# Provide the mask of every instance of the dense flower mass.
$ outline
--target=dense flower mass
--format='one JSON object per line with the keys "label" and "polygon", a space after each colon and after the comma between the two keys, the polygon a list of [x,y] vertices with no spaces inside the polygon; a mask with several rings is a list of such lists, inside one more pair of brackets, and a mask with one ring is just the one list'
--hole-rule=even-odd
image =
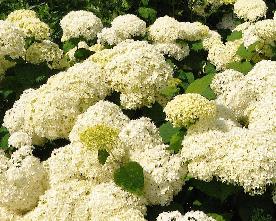
{"label": "dense flower mass", "polygon": [[4,207],[14,212],[25,212],[30,210],[34,208],[37,204],[39,196],[43,194],[47,187],[47,175],[46,171],[38,159],[32,156],[30,146],[24,146],[17,151],[13,153],[13,154],[10,160],[1,153],[0,158],[0,199],[1,197],[0,206]]}
{"label": "dense flower mass", "polygon": [[[0,132],[0,221],[153,221],[197,221],[234,220],[269,221],[274,220],[272,208],[276,201],[276,22],[273,2],[260,0],[189,0],[184,4],[172,1],[159,1],[161,10],[157,9],[152,1],[127,1],[121,3],[102,1],[85,1],[78,5],[79,11],[69,11],[76,7],[76,2],[64,1],[58,5],[49,2],[36,5],[28,2],[25,9],[0,14],[7,20],[0,20],[0,112],[3,122]],[[66,13],[56,13],[63,5]]]}
{"label": "dense flower mass", "polygon": [[[79,63],[69,69],[65,72],[62,72],[50,78],[47,83],[36,90],[29,90],[24,93],[19,100],[15,103],[14,107],[7,112],[4,121],[4,125],[9,129],[11,133],[19,131],[25,132],[31,135],[32,137],[53,139],[67,137],[73,126],[77,116],[88,108],[92,104],[104,98],[109,92],[109,88],[106,82],[105,76],[98,66],[89,61],[83,63]],[[32,141],[36,144],[35,140]]]}
{"label": "dense flower mass", "polygon": [[166,114],[167,118],[174,126],[187,127],[192,124],[201,119],[212,118],[216,115],[216,108],[215,104],[207,100],[207,99],[200,95],[191,93],[192,94],[185,94],[176,96],[172,101],[170,101],[164,109],[164,111]]}
{"label": "dense flower mass", "polygon": [[13,12],[9,14],[6,20],[12,23],[18,27],[25,33],[26,37],[32,37],[36,39],[36,40],[40,40],[49,39],[50,35],[50,29],[48,25],[40,20],[37,16],[35,12],[30,10],[19,10]]}
{"label": "dense flower mass", "polygon": [[24,46],[25,42],[24,38],[25,36],[21,29],[18,28],[11,23],[7,21],[0,20],[0,46],[1,44],[0,51],[0,58],[5,56],[9,56],[12,58],[16,58],[24,56],[25,50]]}
{"label": "dense flower mass", "polygon": [[94,39],[97,35],[98,31],[99,33],[103,27],[101,20],[91,12],[81,10],[79,11],[72,11],[67,14],[60,22],[61,27],[63,31],[63,35],[61,39],[62,41],[66,41],[70,39],[71,38],[77,38],[82,37],[88,40]]}
{"label": "dense flower mass", "polygon": [[146,31],[146,23],[142,20],[136,16],[132,14],[125,14],[127,15],[122,15],[117,17],[112,21],[111,26],[110,28],[105,28],[97,35],[98,39],[98,42],[102,44],[106,43],[110,45],[115,45],[127,39],[131,39],[132,37],[145,35]]}
{"label": "dense flower mass", "polygon": [[265,1],[261,0],[237,0],[235,4],[234,5],[234,11],[237,15],[237,16],[246,20],[253,21],[254,21],[259,18],[263,17],[266,15],[267,7]]}

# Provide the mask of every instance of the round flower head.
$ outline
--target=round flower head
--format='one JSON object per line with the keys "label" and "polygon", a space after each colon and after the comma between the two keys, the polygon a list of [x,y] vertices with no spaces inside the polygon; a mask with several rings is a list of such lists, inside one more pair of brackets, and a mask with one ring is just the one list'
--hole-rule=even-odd
{"label": "round flower head", "polygon": [[63,55],[63,51],[61,49],[60,50],[58,45],[48,40],[44,40],[44,41],[37,43],[37,42],[33,44],[27,49],[26,54],[26,60],[29,62],[34,64],[38,64],[44,62],[50,62],[57,61],[61,59]]}
{"label": "round flower head", "polygon": [[63,18],[60,22],[61,27],[63,31],[63,37],[62,35],[61,41],[66,41],[70,39],[71,38],[78,38],[82,37],[88,40],[94,39],[96,37],[98,32],[100,32],[103,27],[101,20],[91,12],[81,10],[79,11],[72,11],[70,12],[65,16]]}
{"label": "round flower head", "polygon": [[80,140],[84,145],[86,148],[94,150],[102,149],[111,150],[116,144],[118,140],[119,129],[103,124],[97,124],[96,126],[90,127],[86,129],[80,133]]}
{"label": "round flower head", "polygon": [[50,36],[50,29],[48,25],[40,20],[37,16],[35,12],[31,10],[27,10],[23,9],[24,10],[17,10],[9,14],[6,20],[9,21],[17,26],[22,29],[22,30],[26,35],[28,37],[33,37],[37,40],[41,40],[48,39]]}
{"label": "round flower head", "polygon": [[253,21],[257,20],[257,19],[265,16],[266,15],[267,7],[265,1],[261,0],[237,0],[235,4],[234,5],[234,13],[240,18],[242,18],[246,20]]}
{"label": "round flower head", "polygon": [[12,12],[8,15],[6,20],[11,22],[15,22],[25,18],[37,18],[37,16],[36,12],[32,10],[20,9],[21,10],[16,10]]}
{"label": "round flower head", "polygon": [[125,14],[127,15],[122,15],[117,17],[113,20],[111,24],[111,28],[104,28],[101,33],[97,34],[99,44],[100,43],[107,43],[110,45],[114,45],[119,43],[127,39],[129,39],[135,36],[140,36],[145,34],[146,30],[146,23],[142,20],[136,16],[132,14]]}
{"label": "round flower head", "polygon": [[19,131],[20,132],[16,132],[12,134],[11,135],[8,140],[9,147],[10,146],[12,146],[16,148],[19,148],[23,146],[31,146],[32,144],[32,140],[31,138],[27,133]]}
{"label": "round flower head", "polygon": [[148,32],[150,39],[154,41],[155,42],[161,43],[168,42],[175,42],[175,40],[179,39],[181,35],[181,31],[182,31],[180,22],[179,22],[173,18],[168,16],[164,16],[159,18],[149,27]]}
{"label": "round flower head", "polygon": [[9,56],[13,58],[23,57],[25,52],[25,42],[24,38],[25,36],[23,32],[11,23],[9,22],[0,20],[0,46],[1,44],[0,51],[0,57]]}
{"label": "round flower head", "polygon": [[170,121],[174,126],[184,127],[188,127],[190,125],[194,123],[198,120],[204,118],[211,118],[215,116],[216,114],[216,105],[212,102],[200,95],[198,94],[191,93],[187,94],[184,94],[176,96],[173,100],[168,103],[164,109],[164,111],[166,114],[166,119]]}
{"label": "round flower head", "polygon": [[[0,206],[6,207],[8,209],[15,212],[25,212],[30,210],[34,208],[37,204],[39,196],[43,194],[47,186],[47,177],[46,172],[44,168],[38,159],[32,156],[32,151],[30,146],[24,146],[12,154],[11,159],[6,159],[6,160],[2,158],[0,152]],[[1,165],[4,160],[5,168]]]}

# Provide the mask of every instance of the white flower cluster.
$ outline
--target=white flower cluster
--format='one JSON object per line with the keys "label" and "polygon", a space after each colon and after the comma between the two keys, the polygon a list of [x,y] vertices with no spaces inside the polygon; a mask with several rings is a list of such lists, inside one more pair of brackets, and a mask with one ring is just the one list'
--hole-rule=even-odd
{"label": "white flower cluster", "polygon": [[16,148],[20,148],[24,146],[31,146],[32,144],[32,140],[30,136],[27,133],[19,131],[17,132],[16,132],[12,134],[11,135],[8,140],[9,147],[10,146],[12,146]]}
{"label": "white flower cluster", "polygon": [[145,35],[146,31],[146,22],[145,22],[136,16],[132,14],[124,14],[126,15],[121,15],[115,18],[111,23],[111,27],[109,28],[103,28],[102,32],[98,33],[97,38],[98,36],[98,43],[102,44],[106,43],[110,45],[115,45],[127,39],[133,38],[134,37],[141,36]]}
{"label": "white flower cluster", "polygon": [[178,211],[173,211],[169,212],[164,212],[158,215],[160,216],[157,217],[157,221],[189,221],[193,220],[198,221],[214,221],[216,220],[211,217],[210,217],[203,212],[201,211],[190,211],[183,215]]}
{"label": "white flower cluster", "polygon": [[[211,86],[218,96],[216,100],[218,111],[217,117],[210,121],[200,120],[194,125],[189,128],[187,135],[182,143],[183,147],[181,154],[185,162],[188,162],[188,171],[192,176],[202,180],[209,181],[216,177],[224,182],[237,184],[243,187],[245,191],[251,194],[260,194],[264,192],[267,186],[275,184],[276,180],[275,166],[276,156],[276,124],[275,119],[276,113],[275,86],[276,78],[275,80],[276,61],[263,61],[256,64],[254,68],[245,76],[238,72],[231,70],[227,70],[216,75]],[[244,128],[237,123],[240,122],[244,124]]]}
{"label": "white flower cluster", "polygon": [[95,186],[90,185],[89,181],[81,180],[73,180],[68,182],[56,185],[48,190],[40,199],[38,206],[32,211],[26,214],[22,219],[22,221],[27,221],[48,220],[50,216],[57,220],[63,221],[70,220],[79,220],[86,221],[90,220],[105,221],[113,220],[117,217],[123,217],[125,213],[131,214],[133,212],[134,214],[120,220],[125,221],[132,217],[141,218],[136,221],[143,220],[143,217],[146,211],[145,202],[143,198],[135,196],[125,191],[118,187],[112,182],[103,183]]}
{"label": "white flower cluster", "polygon": [[260,48],[264,47],[265,44],[269,44],[275,40],[276,34],[276,20],[272,19],[264,19],[266,20],[262,20],[250,25],[250,26],[243,31],[243,37],[244,45],[247,47],[251,45],[251,44],[258,43],[258,44]]}
{"label": "white flower cluster", "polygon": [[267,7],[265,1],[261,0],[237,0],[234,5],[234,13],[240,18],[251,21],[251,22],[256,20],[259,18],[265,17],[267,9]]}
{"label": "white flower cluster", "polygon": [[178,60],[182,60],[185,57],[189,55],[189,48],[187,44],[181,44],[177,43],[177,40],[197,41],[202,39],[208,34],[209,28],[199,22],[189,23],[191,22],[179,22],[173,18],[168,16],[164,16],[159,18],[149,27],[148,32],[149,37],[154,43],[159,51],[164,54],[173,57]]}
{"label": "white flower cluster", "polygon": [[13,108],[7,111],[4,118],[4,124],[11,134],[12,133],[19,131],[25,132],[33,137],[33,144],[38,143],[43,138],[52,139],[63,138],[67,138],[71,130],[78,115],[85,111],[89,106],[104,98],[109,92],[109,86],[107,85],[105,75],[98,66],[90,61],[85,62],[76,64],[65,72],[62,72],[48,79],[47,83],[43,85],[37,90],[29,89],[22,94],[19,100],[15,102]]}
{"label": "white flower cluster", "polygon": [[141,119],[129,121],[129,124],[124,127],[119,135],[120,138],[129,150],[129,156],[132,161],[136,161],[142,166],[144,170],[145,182],[144,195],[150,205],[154,205],[158,204],[162,205],[166,205],[170,203],[175,195],[181,190],[184,183],[183,180],[187,173],[186,165],[183,164],[180,155],[173,155],[167,150],[167,146],[163,144],[157,129],[153,123],[147,118],[139,118]]}
{"label": "white flower cluster", "polygon": [[53,62],[57,61],[56,62],[61,60],[63,56],[63,52],[59,47],[58,45],[54,43],[49,40],[43,40],[42,42],[38,42],[34,43],[27,49],[26,54],[26,61],[33,64],[38,64],[43,62],[47,62],[50,66]]}
{"label": "white flower cluster", "polygon": [[168,103],[164,109],[164,111],[166,114],[166,119],[170,121],[175,127],[187,127],[192,124],[201,119],[214,118],[216,114],[216,105],[212,102],[202,96],[198,94],[193,93],[189,93],[187,94],[177,95],[173,100]]}
{"label": "white flower cluster", "polygon": [[4,75],[7,70],[15,65],[16,65],[16,63],[5,59],[5,57],[0,56],[0,83]]}
{"label": "white flower cluster", "polygon": [[107,75],[112,89],[121,93],[120,98],[122,107],[129,109],[135,109],[144,106],[149,106],[153,104],[161,93],[162,89],[167,86],[168,80],[172,78],[173,71],[171,66],[166,62],[164,57],[156,50],[154,46],[144,41],[139,41],[127,40],[115,46],[113,49],[107,49],[94,54],[89,59],[103,66],[103,68]]}
{"label": "white flower cluster", "polygon": [[6,20],[12,23],[18,27],[25,33],[26,37],[33,37],[37,40],[40,40],[49,39],[50,35],[50,29],[48,25],[40,20],[37,16],[35,12],[31,10],[27,10],[24,9],[20,10],[16,10],[9,14]]}
{"label": "white flower cluster", "polygon": [[1,60],[2,60],[4,56],[9,56],[12,58],[16,58],[23,57],[25,53],[25,47],[24,49],[25,43],[24,34],[21,30],[11,23],[7,21],[0,20],[0,46],[1,44],[0,51],[0,56]]}
{"label": "white flower cluster", "polygon": [[63,42],[68,40],[71,38],[78,38],[82,37],[86,39],[87,40],[91,40],[95,38],[96,38],[97,34],[98,33],[102,30],[103,26],[101,20],[91,12],[81,10],[79,11],[72,11],[70,12],[65,16],[63,18],[60,22],[61,27],[63,31],[63,35],[61,39]]}
{"label": "white flower cluster", "polygon": [[15,213],[20,213],[28,211],[32,209],[36,206],[39,199],[39,196],[43,194],[47,187],[47,173],[38,159],[32,156],[31,146],[24,146],[12,154],[11,159],[6,158],[1,152],[0,155],[0,206]]}

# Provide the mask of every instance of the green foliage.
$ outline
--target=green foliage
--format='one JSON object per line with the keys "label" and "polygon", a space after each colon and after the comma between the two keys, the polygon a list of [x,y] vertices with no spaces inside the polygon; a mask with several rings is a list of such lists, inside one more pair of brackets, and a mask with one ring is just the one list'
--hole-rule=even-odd
{"label": "green foliage", "polygon": [[169,143],[169,147],[168,149],[172,151],[174,153],[178,153],[182,148],[182,141],[184,138],[185,133],[186,135],[186,131],[181,130],[171,136]]}
{"label": "green foliage", "polygon": [[196,93],[200,94],[210,100],[215,99],[216,97],[213,91],[211,90],[210,85],[214,76],[214,74],[209,74],[201,78],[196,80],[190,84],[186,90],[186,93]]}
{"label": "green foliage", "polygon": [[227,198],[236,193],[240,190],[236,187],[232,185],[227,185],[227,184],[216,181],[207,182],[201,181],[194,179],[193,179],[190,181],[192,185],[193,186],[205,194],[211,197],[219,199],[222,202],[226,200]]}
{"label": "green foliage", "polygon": [[98,159],[100,164],[104,165],[105,164],[107,159],[110,155],[107,151],[106,149],[99,149],[98,152]]}
{"label": "green foliage", "polygon": [[171,123],[169,122],[165,122],[167,123],[162,124],[159,129],[160,136],[161,136],[164,143],[169,143],[173,135],[177,134],[180,130],[180,128],[173,127]]}
{"label": "green foliage", "polygon": [[140,195],[143,193],[144,183],[144,177],[143,168],[136,162],[129,162],[117,169],[114,174],[114,180],[117,185],[121,187],[125,190],[135,194]]}
{"label": "green foliage", "polygon": [[242,38],[242,32],[240,31],[234,31],[229,35],[227,37],[227,41],[234,41]]}
{"label": "green foliage", "polygon": [[140,17],[144,19],[144,20],[150,22],[148,23],[153,23],[155,20],[157,15],[157,11],[155,9],[146,7],[141,7],[138,9],[138,13]]}
{"label": "green foliage", "polygon": [[161,94],[167,97],[171,98],[179,93],[180,89],[175,85],[170,85],[166,87],[161,90]]}
{"label": "green foliage", "polygon": [[227,68],[235,70],[240,72],[246,74],[253,68],[253,66],[249,61],[246,61],[242,62],[233,62],[228,64]]}
{"label": "green foliage", "polygon": [[74,57],[78,60],[76,61],[81,61],[86,59],[87,58],[91,55],[92,55],[92,52],[89,50],[84,48],[80,48],[76,50],[74,54]]}
{"label": "green foliage", "polygon": [[202,41],[198,41],[194,43],[192,43],[191,50],[193,50],[197,52],[201,50],[203,50],[203,45]]}

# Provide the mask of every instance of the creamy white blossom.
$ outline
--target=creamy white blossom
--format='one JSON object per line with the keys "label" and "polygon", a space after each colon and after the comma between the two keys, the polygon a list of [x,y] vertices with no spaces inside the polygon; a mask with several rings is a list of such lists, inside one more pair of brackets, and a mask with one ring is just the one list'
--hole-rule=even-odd
{"label": "creamy white blossom", "polygon": [[61,39],[61,41],[66,41],[70,39],[71,38],[78,38],[82,37],[88,40],[94,39],[96,37],[98,32],[100,32],[103,27],[101,20],[91,12],[80,10],[78,11],[72,11],[70,12],[65,16],[63,18],[60,22],[61,27],[63,31],[63,35]]}
{"label": "creamy white blossom", "polygon": [[121,15],[115,18],[111,23],[111,27],[109,28],[105,28],[97,35],[98,39],[98,42],[102,44],[106,43],[110,45],[115,45],[127,39],[129,39],[136,36],[141,36],[145,35],[146,31],[146,23],[142,20],[136,16],[132,14],[124,14],[126,15]]}
{"label": "creamy white blossom", "polygon": [[246,20],[253,21],[257,20],[259,18],[265,17],[267,9],[267,7],[265,1],[261,0],[237,0],[234,5],[234,13],[240,18],[242,18]]}
{"label": "creamy white blossom", "polygon": [[[20,213],[28,211],[34,208],[37,204],[40,195],[42,195],[46,189],[48,184],[47,179],[47,175],[45,170],[39,160],[32,155],[31,146],[24,146],[12,154],[11,159],[8,159],[3,156],[0,157],[0,206],[12,211]],[[5,165],[5,168],[2,167]]]}
{"label": "creamy white blossom", "polygon": [[0,57],[9,56],[12,58],[16,58],[23,57],[25,52],[25,47],[24,49],[25,44],[25,40],[24,39],[25,35],[24,34],[21,30],[11,23],[7,21],[0,20],[0,46],[1,44],[0,51]]}
{"label": "creamy white blossom", "polygon": [[166,119],[170,121],[174,126],[183,127],[187,127],[191,124],[195,123],[198,120],[204,118],[213,118],[216,114],[216,108],[215,104],[202,96],[198,94],[193,93],[189,93],[187,94],[177,95],[173,100],[168,103],[164,109],[164,111],[166,114]]}
{"label": "creamy white blossom", "polygon": [[89,61],[77,64],[65,71],[57,74],[48,79],[47,83],[43,85],[37,90],[27,90],[16,103],[13,108],[7,111],[4,120],[4,125],[8,128],[10,132],[22,131],[28,133],[30,136],[51,139],[64,138],[68,137],[78,115],[85,111],[89,106],[104,98],[109,92],[109,86],[107,85],[105,75],[97,65]]}

